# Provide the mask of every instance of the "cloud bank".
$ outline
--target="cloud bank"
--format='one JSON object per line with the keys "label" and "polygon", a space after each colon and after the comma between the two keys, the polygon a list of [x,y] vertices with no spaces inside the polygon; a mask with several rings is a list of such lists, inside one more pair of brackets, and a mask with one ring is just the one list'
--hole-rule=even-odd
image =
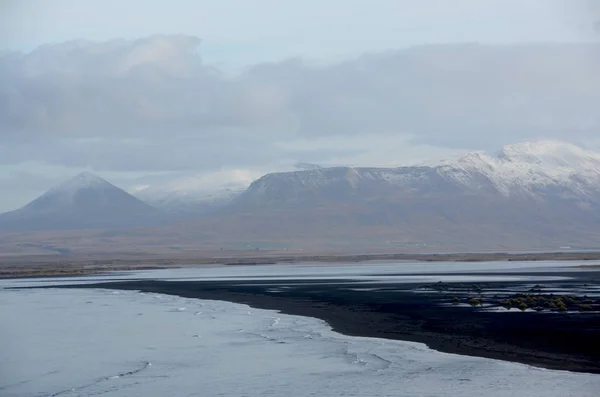
{"label": "cloud bank", "polygon": [[586,143],[600,133],[600,44],[558,44],[498,45],[461,44],[424,46],[372,54],[329,65],[314,65],[299,59],[255,65],[239,75],[230,76],[203,62],[199,38],[187,36],[155,36],[132,41],[116,40],[105,42],[78,41],[45,45],[29,53],[3,53],[0,58],[0,165],[11,165],[34,161],[53,165],[116,172],[143,172],[199,170],[211,172],[226,168],[272,168],[301,161],[322,164],[405,164],[422,157],[455,149],[492,149],[507,143],[538,138],[554,138]]}

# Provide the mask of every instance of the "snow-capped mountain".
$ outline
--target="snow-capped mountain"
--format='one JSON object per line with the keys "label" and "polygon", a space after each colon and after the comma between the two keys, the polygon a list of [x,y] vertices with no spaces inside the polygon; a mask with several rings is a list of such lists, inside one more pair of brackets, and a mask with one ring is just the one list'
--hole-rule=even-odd
{"label": "snow-capped mountain", "polygon": [[120,228],[151,224],[165,219],[159,211],[103,179],[88,172],[84,172],[51,189],[22,208],[9,212],[0,215],[0,229],[7,230],[38,230],[61,229],[103,228]]}
{"label": "snow-capped mountain", "polygon": [[436,164],[394,168],[343,167],[323,168],[267,174],[254,181],[244,190],[250,179],[247,173],[236,179],[228,175],[166,177],[161,180],[143,180],[130,189],[140,198],[168,210],[169,216],[101,179],[89,174],[82,174],[49,191],[23,208],[0,216],[0,230],[74,229],[95,227],[120,228],[158,221],[171,222],[171,226],[145,229],[143,234],[136,235],[136,244],[149,244],[155,248],[162,242],[166,245],[245,247],[251,242],[262,247],[353,249],[432,247],[436,249],[482,249],[531,248],[556,249],[563,246],[585,249],[600,247],[600,154],[563,142],[541,141],[509,145],[496,154],[471,153]]}
{"label": "snow-capped mountain", "polygon": [[541,141],[506,146],[498,154],[471,153],[433,165],[395,168],[339,167],[267,174],[257,180],[218,216],[189,226],[193,230],[209,229],[224,240],[235,238],[242,241],[275,241],[336,244],[355,247],[384,246],[399,241],[418,242],[424,246],[435,245],[449,247],[517,247],[521,248],[570,246],[583,248],[600,245],[600,155],[568,143]]}
{"label": "snow-capped mountain", "polygon": [[227,205],[244,192],[253,180],[254,175],[246,171],[240,170],[234,170],[206,175],[187,175],[172,177],[168,175],[161,178],[143,179],[128,189],[130,193],[147,203],[155,207],[175,215],[189,216],[204,214]]}
{"label": "snow-capped mountain", "polygon": [[437,168],[440,174],[469,188],[478,187],[477,181],[483,178],[494,188],[504,195],[524,193],[535,195],[552,188],[557,188],[569,190],[576,194],[587,195],[591,193],[597,193],[600,186],[600,154],[585,150],[572,144],[553,141],[540,141],[538,142],[529,142],[506,146],[496,156],[490,156],[483,153],[470,153],[454,161],[449,161]]}
{"label": "snow-capped mountain", "polygon": [[444,161],[436,165],[393,168],[361,168],[341,167],[316,169],[292,172],[267,174],[253,183],[248,190],[247,198],[263,197],[271,201],[291,200],[296,201],[319,197],[354,199],[376,196],[385,192],[443,194],[450,192],[458,192],[474,194],[483,192],[496,193],[505,197],[520,195],[536,196],[560,193],[561,197],[569,195],[583,199],[600,199],[600,154],[585,150],[572,144],[554,141],[538,141],[505,146],[498,154],[490,155],[480,152],[468,153],[456,159]]}
{"label": "snow-capped mountain", "polygon": [[166,211],[172,214],[189,215],[201,215],[230,204],[233,200],[246,190],[246,186],[232,186],[215,189],[203,189],[198,191],[190,190],[181,191],[177,190],[170,191],[162,188],[146,188],[135,192],[135,196],[147,203],[155,207]]}

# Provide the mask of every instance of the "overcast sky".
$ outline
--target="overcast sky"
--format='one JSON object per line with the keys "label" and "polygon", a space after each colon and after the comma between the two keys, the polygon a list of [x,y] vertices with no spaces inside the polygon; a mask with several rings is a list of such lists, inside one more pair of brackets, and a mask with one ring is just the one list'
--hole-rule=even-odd
{"label": "overcast sky", "polygon": [[92,171],[126,188],[141,176],[158,174],[197,175],[212,185],[227,177],[249,179],[265,172],[290,169],[298,162],[338,165],[404,165],[452,155],[465,150],[495,150],[505,144],[532,139],[563,139],[594,147],[599,130],[600,71],[600,2],[589,0],[411,0],[322,0],[318,1],[242,0],[99,1],[55,0],[40,1],[3,0],[0,9],[0,211],[19,207],[57,182],[84,169]]}

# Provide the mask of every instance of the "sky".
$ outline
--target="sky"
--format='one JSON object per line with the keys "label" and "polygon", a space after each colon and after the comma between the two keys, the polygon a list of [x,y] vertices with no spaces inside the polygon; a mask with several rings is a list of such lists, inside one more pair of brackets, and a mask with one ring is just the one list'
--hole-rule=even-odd
{"label": "sky", "polygon": [[372,0],[330,0],[291,2],[272,0],[187,0],[153,1],[1,0],[0,13],[0,212],[19,207],[60,181],[86,169],[126,188],[143,183],[162,183],[172,177],[194,177],[209,190],[230,182],[247,183],[262,173],[292,169],[300,162],[324,165],[387,166],[408,165],[454,155],[467,150],[495,150],[506,144],[535,139],[562,139],[597,148],[599,122],[595,105],[600,99],[600,2],[589,0]]}

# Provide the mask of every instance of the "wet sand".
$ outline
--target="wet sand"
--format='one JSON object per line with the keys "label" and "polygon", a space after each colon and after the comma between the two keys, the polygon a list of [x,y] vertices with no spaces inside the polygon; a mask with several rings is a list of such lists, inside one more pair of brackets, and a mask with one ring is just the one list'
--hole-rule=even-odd
{"label": "wet sand", "polygon": [[[518,362],[550,369],[600,373],[600,313],[595,311],[600,303],[599,297],[585,296],[595,310],[590,312],[547,310],[540,312],[503,309],[499,303],[512,296],[531,293],[531,282],[515,281],[479,282],[475,285],[460,283],[450,283],[423,285],[394,282],[367,286],[377,289],[371,290],[353,280],[296,280],[224,281],[169,281],[145,280],[64,286],[56,288],[99,288],[140,291],[176,295],[180,297],[227,301],[246,304],[255,308],[277,310],[287,314],[315,317],[326,321],[335,331],[352,336],[375,337],[420,342],[438,351]],[[600,271],[574,271],[570,273],[532,273],[533,276],[568,276],[573,278],[566,280],[541,282],[544,296],[571,296],[582,300],[586,290],[593,291],[600,286]],[[474,307],[466,303],[473,297],[480,297],[492,307]]]}

